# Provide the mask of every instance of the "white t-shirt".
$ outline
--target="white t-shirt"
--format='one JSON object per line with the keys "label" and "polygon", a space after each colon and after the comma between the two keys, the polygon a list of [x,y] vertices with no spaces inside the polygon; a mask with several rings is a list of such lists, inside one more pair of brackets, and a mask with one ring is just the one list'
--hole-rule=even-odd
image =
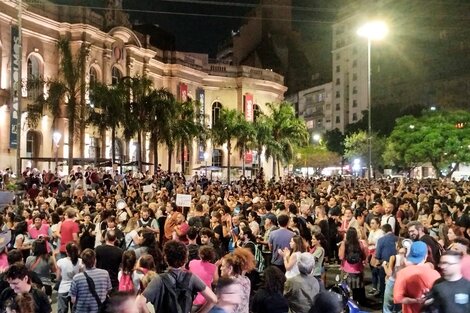
{"label": "white t-shirt", "polygon": [[61,271],[61,280],[59,288],[57,293],[66,293],[70,291],[72,281],[74,276],[83,270],[84,266],[81,259],[79,257],[77,264],[74,266],[69,256],[61,259],[57,261],[57,266]]}
{"label": "white t-shirt", "polygon": [[286,279],[288,279],[300,274],[298,266],[298,261],[301,254],[301,252],[295,252],[292,254],[294,254],[296,258],[296,262],[295,263],[291,269],[286,271],[285,275]]}
{"label": "white t-shirt", "polygon": [[381,226],[386,225],[384,224],[389,224],[392,228],[392,232],[395,232],[396,220],[394,216],[392,215],[383,215],[381,219]]}

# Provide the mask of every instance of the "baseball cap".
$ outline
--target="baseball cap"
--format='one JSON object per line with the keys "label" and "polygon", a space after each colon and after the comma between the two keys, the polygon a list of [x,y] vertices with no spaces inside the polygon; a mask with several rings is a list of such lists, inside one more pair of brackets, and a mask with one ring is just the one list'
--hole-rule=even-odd
{"label": "baseball cap", "polygon": [[416,264],[420,263],[426,258],[428,250],[426,243],[425,243],[421,241],[415,241],[417,242],[413,242],[410,248],[410,251],[407,257],[408,261],[414,264]]}
{"label": "baseball cap", "polygon": [[266,214],[265,218],[268,219],[270,219],[271,220],[273,224],[277,225],[277,219],[276,215],[272,214],[273,213],[270,213]]}

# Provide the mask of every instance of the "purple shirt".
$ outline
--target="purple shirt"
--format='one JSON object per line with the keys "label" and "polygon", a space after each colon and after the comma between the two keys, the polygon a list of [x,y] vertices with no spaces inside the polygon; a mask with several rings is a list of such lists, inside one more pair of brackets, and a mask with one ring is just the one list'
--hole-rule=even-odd
{"label": "purple shirt", "polygon": [[284,265],[283,257],[278,253],[278,249],[289,248],[290,241],[295,234],[291,231],[284,228],[280,228],[270,233],[268,241],[272,247],[272,264],[277,265]]}

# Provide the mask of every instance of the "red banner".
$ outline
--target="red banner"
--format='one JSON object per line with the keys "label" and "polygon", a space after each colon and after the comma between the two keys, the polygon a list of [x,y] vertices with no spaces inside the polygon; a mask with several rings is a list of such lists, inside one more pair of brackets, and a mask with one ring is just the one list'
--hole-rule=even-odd
{"label": "red banner", "polygon": [[180,92],[180,99],[182,102],[186,102],[188,98],[188,86],[186,84],[182,83],[180,83],[180,88],[179,86]]}
{"label": "red banner", "polygon": [[253,113],[253,95],[248,93],[246,93],[245,96],[245,117],[246,121],[253,122],[254,118]]}
{"label": "red banner", "polygon": [[248,163],[252,163],[253,161],[253,155],[252,151],[247,151],[245,154],[245,162]]}

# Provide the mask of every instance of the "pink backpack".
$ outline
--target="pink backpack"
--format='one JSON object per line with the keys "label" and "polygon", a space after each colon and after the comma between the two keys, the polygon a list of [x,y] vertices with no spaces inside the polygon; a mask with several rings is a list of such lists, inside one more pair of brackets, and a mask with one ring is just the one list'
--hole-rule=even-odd
{"label": "pink backpack", "polygon": [[134,292],[134,285],[132,279],[132,273],[125,273],[123,272],[119,281],[119,285],[118,290],[121,291],[130,292]]}

